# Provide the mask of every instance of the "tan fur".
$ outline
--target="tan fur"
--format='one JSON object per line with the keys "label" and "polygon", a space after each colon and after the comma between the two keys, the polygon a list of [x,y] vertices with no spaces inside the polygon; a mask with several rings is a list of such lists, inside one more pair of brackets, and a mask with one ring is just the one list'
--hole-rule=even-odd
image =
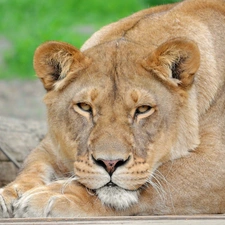
{"label": "tan fur", "polygon": [[5,217],[64,217],[87,216],[129,215],[225,213],[225,112],[225,96],[224,92],[225,80],[225,0],[187,0],[180,3],[162,6],[145,10],[105,27],[98,31],[85,43],[80,51],[68,44],[59,42],[46,42],[36,50],[34,58],[34,67],[47,92],[44,100],[47,106],[49,130],[46,137],[27,159],[20,174],[16,180],[0,191],[0,216]]}

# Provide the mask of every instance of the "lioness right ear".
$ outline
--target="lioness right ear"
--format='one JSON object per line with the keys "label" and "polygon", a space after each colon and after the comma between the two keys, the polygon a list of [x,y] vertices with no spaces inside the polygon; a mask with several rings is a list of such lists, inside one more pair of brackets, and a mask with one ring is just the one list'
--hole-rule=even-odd
{"label": "lioness right ear", "polygon": [[43,44],[38,47],[35,52],[34,57],[34,68],[38,77],[39,77],[47,91],[53,90],[55,88],[59,89],[65,86],[67,82],[64,81],[69,79],[70,72],[76,72],[84,67],[85,58],[83,54],[77,49],[71,45],[61,42],[51,41]]}
{"label": "lioness right ear", "polygon": [[192,84],[194,79],[194,75],[197,71],[200,65],[200,53],[198,47],[195,42],[184,38],[176,38],[165,42],[162,44],[145,59],[142,64],[145,69],[151,71],[155,74],[161,79],[173,85],[182,87],[186,88]]}

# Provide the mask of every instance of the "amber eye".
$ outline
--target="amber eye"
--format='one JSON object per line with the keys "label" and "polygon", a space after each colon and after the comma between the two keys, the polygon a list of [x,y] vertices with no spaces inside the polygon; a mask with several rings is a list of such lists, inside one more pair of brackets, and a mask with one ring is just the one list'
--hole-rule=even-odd
{"label": "amber eye", "polygon": [[77,106],[82,110],[86,112],[92,113],[92,108],[89,104],[85,103],[78,103]]}
{"label": "amber eye", "polygon": [[152,107],[151,107],[147,105],[143,105],[141,107],[140,105],[137,109],[136,108],[135,115],[142,114],[146,113],[150,111]]}

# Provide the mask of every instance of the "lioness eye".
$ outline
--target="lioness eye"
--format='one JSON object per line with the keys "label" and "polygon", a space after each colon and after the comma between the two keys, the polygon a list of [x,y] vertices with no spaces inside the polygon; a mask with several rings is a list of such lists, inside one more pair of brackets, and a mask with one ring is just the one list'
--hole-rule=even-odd
{"label": "lioness eye", "polygon": [[135,113],[136,115],[141,114],[143,114],[147,112],[151,109],[151,107],[147,105],[142,105],[144,106],[140,106],[136,109]]}
{"label": "lioness eye", "polygon": [[86,112],[87,112],[91,113],[92,111],[92,109],[90,105],[86,103],[78,103],[77,106],[82,110]]}

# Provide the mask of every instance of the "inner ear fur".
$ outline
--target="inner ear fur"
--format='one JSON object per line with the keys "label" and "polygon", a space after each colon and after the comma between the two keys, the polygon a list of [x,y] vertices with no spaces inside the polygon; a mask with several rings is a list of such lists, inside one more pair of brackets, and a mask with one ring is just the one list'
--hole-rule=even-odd
{"label": "inner ear fur", "polygon": [[71,45],[66,43],[54,41],[49,41],[39,46],[36,50],[34,56],[34,61],[33,61],[35,72],[42,82],[44,86],[47,91],[54,89],[63,80],[68,76],[70,72],[75,72],[84,67],[84,63],[85,59],[84,55],[77,49]]}
{"label": "inner ear fur", "polygon": [[147,57],[142,64],[146,70],[151,71],[163,80],[168,81],[174,85],[178,85],[185,88],[192,84],[194,79],[194,75],[197,71],[200,65],[200,54],[199,49],[196,43],[190,40],[182,38],[177,38],[165,42],[161,45]]}

